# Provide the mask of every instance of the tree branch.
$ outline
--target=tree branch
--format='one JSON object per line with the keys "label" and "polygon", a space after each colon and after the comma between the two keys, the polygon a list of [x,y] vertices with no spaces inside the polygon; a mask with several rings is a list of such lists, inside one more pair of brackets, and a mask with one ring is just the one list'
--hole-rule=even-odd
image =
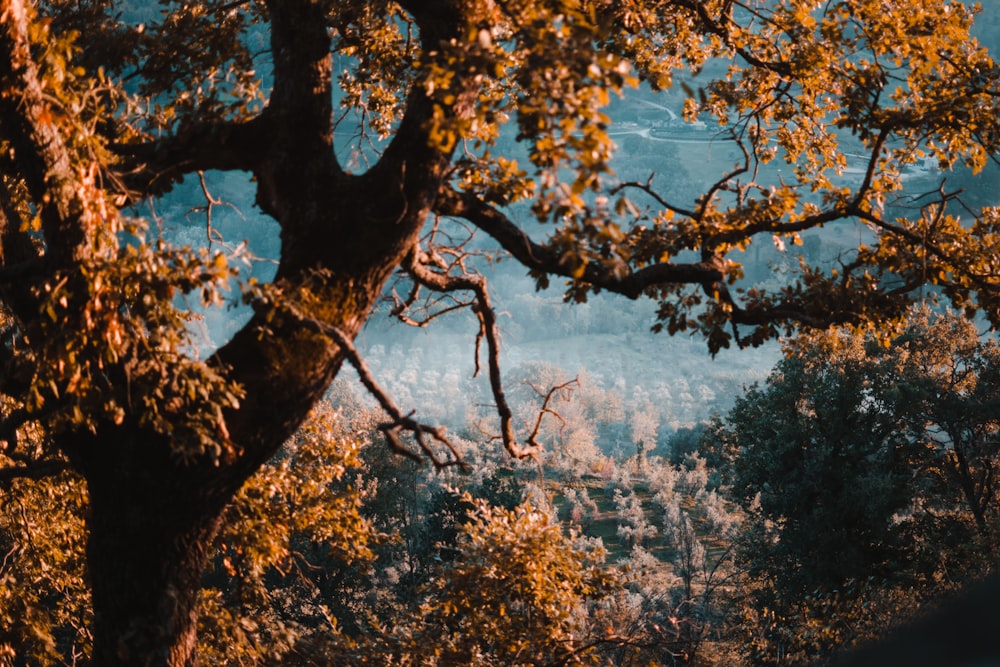
{"label": "tree branch", "polygon": [[262,158],[269,124],[265,118],[257,117],[248,121],[234,122],[213,122],[185,128],[176,134],[148,142],[112,144],[111,148],[123,159],[122,171],[118,175],[126,187],[129,198],[132,202],[167,192],[187,174],[209,170],[243,170],[252,171]]}
{"label": "tree branch", "polygon": [[0,91],[0,122],[13,150],[17,152],[19,165],[33,199],[38,203],[47,247],[46,256],[57,265],[81,259],[87,252],[88,231],[81,217],[85,206],[77,191],[78,176],[74,170],[69,150],[55,121],[57,114],[53,111],[39,79],[39,70],[32,57],[28,31],[29,9],[23,0],[0,0]]}
{"label": "tree branch", "polygon": [[[531,433],[527,439],[528,444],[540,451],[542,447],[537,438],[539,434],[544,416],[548,414],[556,418],[563,425],[560,429],[560,441],[562,441],[562,431],[566,424],[565,420],[557,411],[550,407],[550,403],[558,393],[565,391],[568,395],[571,391],[570,387],[579,386],[578,378],[574,378],[561,384],[550,387],[548,391],[544,393],[532,384],[525,383],[541,397],[543,397],[543,403]],[[566,400],[570,399],[567,395]]]}
{"label": "tree branch", "polygon": [[608,291],[636,299],[648,288],[668,284],[714,285],[725,278],[717,262],[678,263],[659,263],[620,275],[591,264],[587,265],[579,279],[563,262],[559,254],[548,247],[535,242],[500,211],[478,199],[474,194],[451,191],[440,193],[434,210],[439,214],[464,218],[493,238],[517,260],[529,269],[582,281]]}
{"label": "tree branch", "polygon": [[[400,431],[408,431],[412,433],[422,453],[439,469],[457,465],[464,467],[465,463],[457,449],[445,434],[443,428],[430,426],[413,419],[413,412],[404,414],[374,379],[373,375],[348,336],[338,328],[320,321],[301,312],[286,301],[275,307],[313,332],[327,336],[339,347],[347,360],[358,374],[363,385],[392,420],[379,425],[379,429],[385,436],[393,450],[418,462],[422,461],[421,456],[403,444],[399,437]],[[450,453],[452,458],[441,459],[429,442],[428,438],[444,446]]]}
{"label": "tree branch", "polygon": [[693,210],[678,207],[671,204],[657,192],[652,188],[652,181],[655,175],[651,173],[645,182],[633,181],[625,181],[618,184],[610,190],[609,195],[615,195],[628,188],[632,188],[637,189],[645,193],[664,209],[672,212],[677,215],[693,218],[697,215]]}
{"label": "tree branch", "polygon": [[697,0],[681,0],[677,3],[695,14],[708,32],[715,34],[720,37],[750,65],[771,71],[784,77],[790,76],[792,72],[790,63],[782,61],[770,61],[760,58],[742,46],[733,45],[729,26],[726,22],[714,19],[708,12],[705,1]]}
{"label": "tree branch", "polygon": [[[495,312],[492,305],[484,277],[476,274],[466,274],[458,276],[433,271],[428,267],[429,261],[427,255],[416,247],[406,260],[406,270],[418,283],[436,291],[453,291],[460,290],[471,291],[475,296],[475,304],[472,308],[480,323],[480,330],[476,340],[485,339],[487,346],[487,356],[490,384],[501,426],[501,439],[506,450],[516,458],[534,457],[537,453],[537,447],[523,447],[517,443],[513,427],[513,413],[506,398],[501,379],[499,355],[499,336]],[[477,344],[476,364],[479,369]]]}

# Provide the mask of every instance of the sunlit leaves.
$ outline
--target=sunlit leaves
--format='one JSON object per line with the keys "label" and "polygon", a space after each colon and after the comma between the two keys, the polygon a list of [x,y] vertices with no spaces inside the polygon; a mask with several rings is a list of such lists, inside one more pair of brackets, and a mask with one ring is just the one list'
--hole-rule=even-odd
{"label": "sunlit leaves", "polygon": [[[41,314],[35,325],[24,332],[28,346],[22,354],[32,362],[34,376],[24,403],[29,412],[45,415],[56,430],[96,430],[104,420],[120,425],[130,411],[133,417],[176,440],[176,454],[184,458],[208,457],[217,460],[232,454],[221,412],[223,408],[238,406],[239,390],[201,362],[190,358],[189,316],[174,305],[173,297],[197,290],[208,300],[215,299],[232,274],[223,257],[165,246],[126,242],[116,250],[42,284],[38,291]],[[116,387],[109,379],[123,373],[128,378],[127,387]],[[140,227],[131,227],[133,233],[141,233]]]}
{"label": "sunlit leaves", "polygon": [[[379,152],[399,126],[415,91],[428,99],[418,118],[426,143],[445,154],[455,152],[451,183],[497,207],[528,199],[537,220],[555,224],[547,245],[562,258],[557,269],[572,282],[567,297],[580,302],[595,285],[583,279],[598,272],[613,281],[647,266],[678,263],[691,250],[724,270],[725,282],[736,287],[743,273],[741,253],[752,243],[792,242],[798,232],[830,223],[854,225],[859,215],[880,219],[899,196],[907,167],[930,155],[944,167],[961,164],[980,169],[997,139],[995,101],[997,67],[968,33],[975,10],[942,0],[929,4],[906,0],[821,3],[810,0],[751,2],[607,3],[590,1],[526,3],[469,2],[432,20],[418,7],[383,1],[337,3],[328,13],[342,116],[337,116],[338,141],[350,143],[353,156]],[[747,159],[705,189],[692,206],[643,208],[617,191],[610,165],[615,148],[609,135],[608,103],[641,81],[658,91],[679,83],[686,94],[685,120],[706,119],[744,152]],[[208,55],[187,58],[207,79],[197,84],[185,65],[171,65],[153,51],[136,69],[168,91],[205,98],[196,104],[174,100],[171,112],[192,118],[219,117],[208,100],[231,101],[243,116],[253,112],[250,88],[215,94],[213,86],[253,79],[254,63],[244,45],[259,39],[258,6],[169,6],[158,24],[146,26],[139,40],[145,50],[175,43],[184,30],[201,36],[213,20],[221,24]],[[711,333],[713,350],[740,337],[720,329],[723,319],[754,309],[759,319],[808,321],[800,299],[837,291],[846,310],[838,318],[878,313],[875,295],[852,290],[861,280],[821,281],[819,266],[805,267],[791,293],[762,295],[759,288],[748,303],[731,300],[736,295],[710,286],[703,297],[714,313],[685,315],[685,322],[664,323],[669,330],[695,327]],[[756,342],[779,330],[764,323],[742,336]],[[844,173],[862,160],[860,182],[845,183]],[[701,308],[702,304],[686,298],[664,308]],[[136,128],[155,117],[135,112]],[[871,261],[859,254],[866,266],[888,254],[877,249]],[[789,165],[774,184],[776,164]],[[904,234],[895,242],[912,245],[915,237]],[[948,294],[966,300],[963,285]],[[219,35],[231,37],[234,45],[227,51]],[[515,131],[520,145],[507,151]],[[883,238],[896,235],[888,223]]]}
{"label": "sunlit leaves", "polygon": [[373,3],[337,3],[330,21],[336,32],[335,48],[342,57],[337,60],[335,75],[338,79],[342,95],[340,103],[345,112],[356,112],[361,118],[360,136],[370,129],[380,138],[388,137],[398,122],[407,90],[414,77],[413,67],[419,41],[415,28],[395,3],[381,0]]}
{"label": "sunlit leaves", "polygon": [[512,510],[493,507],[478,501],[476,516],[465,527],[458,546],[461,555],[432,582],[419,626],[406,629],[413,639],[407,649],[414,664],[527,665],[554,659],[569,665],[593,664],[593,657],[588,651],[585,605],[607,594],[612,577],[601,565],[604,552],[592,552],[574,543],[549,516],[525,503]]}
{"label": "sunlit leaves", "polygon": [[[213,571],[206,576],[201,593],[199,623],[202,658],[219,665],[255,665],[288,652],[298,638],[317,629],[301,626],[301,617],[324,618],[323,601],[311,598],[312,588],[295,589],[303,581],[292,575],[277,587],[273,581],[300,568],[310,571],[316,566],[306,560],[313,551],[327,554],[326,566],[334,562],[354,566],[371,557],[369,546],[382,537],[358,514],[363,497],[354,477],[359,471],[359,447],[376,446],[348,430],[361,424],[344,419],[327,403],[322,403],[287,446],[281,458],[254,475],[229,510],[227,526],[216,539]],[[0,635],[0,664],[65,665],[89,656],[93,639],[88,628],[92,613],[84,562],[89,508],[84,483],[76,476],[64,474],[38,480],[22,479],[0,483]],[[38,429],[23,434],[22,449],[40,448]],[[291,611],[286,606],[292,599],[300,606]],[[0,465],[11,462],[0,454]]]}
{"label": "sunlit leaves", "polygon": [[[86,496],[82,481],[73,475],[66,474],[39,481],[21,480],[0,486],[0,552],[4,553],[0,561],[0,664],[63,665],[67,660],[88,655],[91,638],[87,627],[91,614],[88,591],[84,574]],[[0,455],[0,463],[10,463]]]}
{"label": "sunlit leaves", "polygon": [[229,512],[225,527],[218,537],[223,567],[232,573],[239,573],[248,594],[266,595],[264,576],[270,569],[285,570],[293,558],[294,541],[297,535],[305,535],[328,548],[333,555],[346,562],[372,556],[367,544],[373,530],[359,513],[362,496],[344,477],[360,468],[361,434],[347,432],[348,424],[342,422],[332,405],[324,402],[318,406],[278,459],[265,467],[245,485]]}

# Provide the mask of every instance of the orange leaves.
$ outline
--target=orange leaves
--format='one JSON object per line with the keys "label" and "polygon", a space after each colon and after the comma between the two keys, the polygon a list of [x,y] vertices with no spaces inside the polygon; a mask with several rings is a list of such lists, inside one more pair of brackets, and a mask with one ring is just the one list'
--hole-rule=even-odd
{"label": "orange leaves", "polygon": [[340,560],[346,562],[372,558],[369,543],[380,538],[360,512],[363,496],[347,476],[361,468],[360,450],[364,443],[359,432],[349,432],[360,425],[346,423],[329,402],[323,402],[316,407],[296,435],[286,443],[282,457],[265,467],[247,482],[228,511],[227,520],[218,538],[224,555],[223,566],[231,576],[238,576],[242,583],[257,594],[266,595],[265,575],[288,568],[295,542],[305,538],[331,552]]}
{"label": "orange leaves", "polygon": [[[139,241],[118,248],[116,236],[104,233],[103,248],[88,261],[43,284],[37,292],[41,317],[29,327],[23,358],[34,369],[25,407],[32,412],[47,411],[50,425],[55,431],[96,430],[102,422],[122,423],[128,410],[138,422],[175,436],[176,454],[183,459],[207,456],[216,460],[231,454],[221,410],[238,406],[240,391],[199,360],[191,358],[186,314],[175,307],[170,296],[176,291],[187,292],[203,288],[211,298],[233,276],[225,256],[148,246]],[[111,376],[128,377],[128,381],[116,387],[107,380]],[[140,238],[141,231],[132,225],[133,238]]]}
{"label": "orange leaves", "polygon": [[[461,555],[431,583],[436,593],[424,606],[411,651],[418,656],[426,655],[432,644],[439,647],[442,662],[469,664],[469,657],[486,652],[500,664],[527,664],[525,656],[537,655],[571,664],[587,664],[587,653],[584,604],[602,598],[609,590],[614,574],[602,567],[603,550],[590,550],[563,531],[548,515],[525,503],[511,510],[494,507],[465,495],[466,502],[475,507],[475,516],[463,529],[457,546]],[[435,638],[426,643],[427,634]]]}
{"label": "orange leaves", "polygon": [[532,197],[535,193],[535,184],[527,175],[526,171],[520,167],[517,161],[500,156],[494,158],[487,150],[482,159],[469,159],[459,163],[458,182],[463,189],[479,193],[486,202],[506,205]]}

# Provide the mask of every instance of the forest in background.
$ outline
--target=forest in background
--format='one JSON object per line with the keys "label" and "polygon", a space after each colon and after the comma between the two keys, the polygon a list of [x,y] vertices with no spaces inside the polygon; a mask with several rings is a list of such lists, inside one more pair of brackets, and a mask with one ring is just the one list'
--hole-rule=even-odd
{"label": "forest in background", "polygon": [[[659,440],[655,413],[628,414],[620,397],[548,364],[527,365],[512,371],[512,403],[546,452],[538,461],[516,464],[471,426],[457,440],[469,468],[439,471],[390,454],[376,427],[383,416],[342,379],[280,455],[253,478],[230,508],[201,591],[200,654],[211,664],[457,664],[760,665],[823,664],[845,647],[876,639],[991,571],[998,555],[1000,435],[1000,349],[962,318],[922,310],[888,346],[864,334],[821,333],[796,340],[764,381],[738,397],[730,411]],[[79,482],[66,477],[13,485],[21,510],[3,519],[4,582],[33,582],[4,590],[0,658],[15,664],[67,664],[86,655],[88,641],[81,530],[87,509]],[[40,513],[35,494],[49,497],[59,508]],[[30,525],[31,543],[17,540]],[[619,443],[610,455],[597,445]]]}
{"label": "forest in background", "polygon": [[[443,223],[439,231],[489,283],[500,336],[504,385],[517,429],[539,453],[523,462],[509,456],[497,424],[497,395],[470,346],[481,321],[450,292],[401,310],[416,277],[403,271],[389,281],[355,345],[370,374],[404,411],[445,429],[465,464],[433,467],[394,453],[377,399],[345,368],[300,429],[247,482],[221,516],[198,591],[197,650],[203,664],[622,665],[822,665],[843,650],[878,638],[993,570],[997,556],[997,475],[1000,353],[982,323],[936,303],[948,290],[929,285],[900,327],[815,331],[745,350],[707,351],[704,338],[651,333],[669,319],[657,311],[664,304],[601,293],[563,297],[579,277],[557,276],[547,290],[518,262],[494,250],[465,223]],[[4,478],[0,532],[0,665],[86,664],[94,642],[85,540],[94,516],[82,478],[66,469],[58,474]],[[735,142],[681,111],[699,79],[682,77],[665,95],[641,86],[612,101],[608,134],[619,149],[611,163],[617,180],[653,184],[657,194],[684,208],[742,157]],[[166,196],[122,209],[145,217],[171,243],[224,254],[243,280],[270,281],[282,255],[278,224],[255,207],[255,185],[245,171],[191,173]],[[747,288],[776,291],[793,284],[802,261],[829,273],[869,232],[831,224],[793,239],[779,234],[732,254],[744,263]],[[1000,169],[989,161],[978,175],[957,162],[950,171],[915,160],[900,177],[903,187],[884,209],[885,217],[917,214],[944,178],[970,210],[996,204]],[[242,329],[267,303],[220,289],[205,307],[197,291],[167,300],[199,316],[185,323],[195,337],[178,348],[206,360]],[[364,170],[387,146],[337,132],[333,145],[346,168]],[[19,425],[6,450],[47,451],[49,430],[32,422]],[[526,145],[505,128],[492,143],[498,153],[529,161]],[[781,187],[787,162],[763,163],[756,181],[762,190]],[[531,234],[548,232],[523,201],[508,207]],[[996,47],[996,13],[989,6],[976,26],[985,45]],[[849,159],[834,185],[856,187],[861,180]],[[131,3],[132,23],[159,12]],[[703,77],[719,76],[720,65],[708,61]],[[16,415],[19,402],[5,395],[5,411]],[[157,429],[189,424],[162,418]],[[17,351],[22,340],[11,333],[8,348]]]}

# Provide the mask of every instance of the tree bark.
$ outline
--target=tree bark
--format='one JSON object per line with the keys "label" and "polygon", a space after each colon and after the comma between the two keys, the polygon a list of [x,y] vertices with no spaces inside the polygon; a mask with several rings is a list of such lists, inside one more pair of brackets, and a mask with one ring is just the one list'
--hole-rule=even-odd
{"label": "tree bark", "polygon": [[90,497],[88,560],[95,616],[93,658],[94,665],[130,665],[146,667],[190,667],[196,664],[197,601],[201,575],[206,565],[221,513],[230,492],[220,486],[206,484],[205,469],[181,467],[171,460],[168,443],[161,437],[130,429],[120,429],[89,444],[90,451],[84,468]]}
{"label": "tree bark", "polygon": [[[168,442],[144,442],[137,436],[113,430],[99,439],[85,467],[92,509],[88,558],[94,595],[95,664],[117,666],[193,667],[196,663],[197,595],[223,507],[246,479],[275,454],[322,397],[343,363],[344,354],[330,338],[305,326],[279,304],[273,312],[263,308],[209,361],[239,383],[245,393],[239,409],[225,414],[229,434],[240,455],[228,462],[185,466],[172,458]],[[284,145],[281,154],[274,152],[257,168],[260,196],[282,226],[282,255],[275,283],[288,303],[301,313],[336,328],[351,340],[358,334],[386,282],[414,244],[429,210],[440,170],[427,165],[417,173],[422,183],[407,181],[406,169],[385,162],[360,178],[340,173],[324,158],[312,162],[307,148]],[[311,183],[301,178],[303,167],[311,173]]]}
{"label": "tree bark", "polygon": [[[94,623],[94,664],[103,666],[192,667],[197,664],[196,650],[197,602],[201,575],[206,567],[223,509],[245,480],[279,449],[321,397],[341,366],[343,354],[329,339],[279,314],[266,323],[264,314],[257,317],[216,355],[215,362],[230,369],[246,391],[240,409],[226,415],[231,438],[242,454],[229,462],[185,464],[172,455],[168,439],[136,428],[119,427],[102,432],[91,442],[72,444],[89,487],[90,505],[88,563],[93,593]],[[304,289],[327,308],[320,316],[354,338],[398,258],[387,255],[377,270],[341,280],[322,281],[305,271],[283,279],[283,286],[293,293]]]}

